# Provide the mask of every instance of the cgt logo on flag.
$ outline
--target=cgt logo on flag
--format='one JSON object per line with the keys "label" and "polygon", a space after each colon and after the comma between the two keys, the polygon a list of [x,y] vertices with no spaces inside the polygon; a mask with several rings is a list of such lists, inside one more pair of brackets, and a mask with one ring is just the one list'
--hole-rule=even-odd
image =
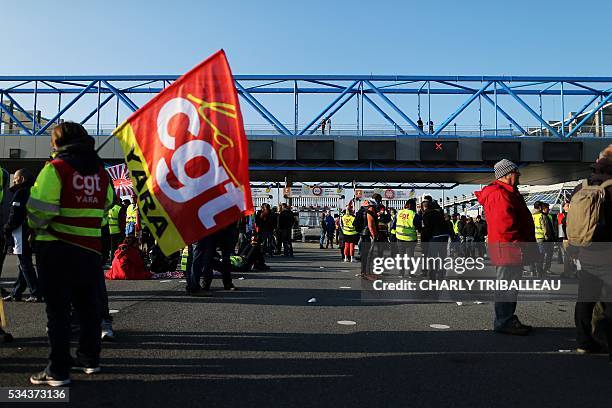
{"label": "cgt logo on flag", "polygon": [[219,51],[186,74],[136,112],[114,132],[122,147],[138,199],[142,220],[150,229],[164,253],[169,254],[233,223],[243,216],[254,213],[248,175],[248,147],[233,78],[224,51]]}

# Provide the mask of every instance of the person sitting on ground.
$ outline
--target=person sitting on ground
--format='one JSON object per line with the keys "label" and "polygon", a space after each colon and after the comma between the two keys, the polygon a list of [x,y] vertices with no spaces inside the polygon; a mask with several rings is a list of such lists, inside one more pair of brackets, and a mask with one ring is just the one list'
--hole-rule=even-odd
{"label": "person sitting on ground", "polygon": [[152,275],[145,267],[144,262],[138,247],[138,242],[134,237],[128,236],[115,252],[112,264],[112,268],[105,273],[106,280],[143,280],[150,279]]}
{"label": "person sitting on ground", "polygon": [[[242,252],[238,255],[234,255],[230,256],[230,270],[233,272],[246,272],[251,270],[258,271],[266,271],[271,268],[265,264],[265,259],[261,250],[261,246],[255,234],[251,240],[251,244],[244,248]],[[213,270],[219,270],[222,268],[222,263],[221,256],[217,253],[213,259]]]}

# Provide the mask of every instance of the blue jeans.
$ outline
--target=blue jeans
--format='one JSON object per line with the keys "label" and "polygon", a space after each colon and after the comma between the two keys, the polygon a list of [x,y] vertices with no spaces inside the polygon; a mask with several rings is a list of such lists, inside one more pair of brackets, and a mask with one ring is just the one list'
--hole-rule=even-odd
{"label": "blue jeans", "polygon": [[[506,327],[509,323],[517,318],[515,314],[517,304],[516,300],[518,295],[518,291],[508,291],[504,292],[497,292],[495,295],[495,299],[494,308],[495,312],[494,329],[498,330]],[[522,266],[497,266],[496,268],[497,280],[513,280],[520,279],[522,272]]]}
{"label": "blue jeans", "polygon": [[129,223],[126,223],[125,235],[134,235],[135,233],[135,229],[136,223],[132,222],[127,222]]}
{"label": "blue jeans", "polygon": [[320,246],[323,247],[325,243],[326,233],[325,229],[321,228],[320,237]]}

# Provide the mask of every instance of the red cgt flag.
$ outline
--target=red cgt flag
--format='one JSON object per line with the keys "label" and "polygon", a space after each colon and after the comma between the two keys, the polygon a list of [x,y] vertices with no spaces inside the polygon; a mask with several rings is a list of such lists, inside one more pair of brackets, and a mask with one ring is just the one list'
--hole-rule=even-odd
{"label": "red cgt flag", "polygon": [[142,221],[148,226],[164,253],[169,254],[227,226],[244,216],[254,213],[248,175],[248,149],[241,112],[232,74],[224,52],[222,49],[195,67],[133,114],[115,130],[114,135],[119,139],[137,196]]}

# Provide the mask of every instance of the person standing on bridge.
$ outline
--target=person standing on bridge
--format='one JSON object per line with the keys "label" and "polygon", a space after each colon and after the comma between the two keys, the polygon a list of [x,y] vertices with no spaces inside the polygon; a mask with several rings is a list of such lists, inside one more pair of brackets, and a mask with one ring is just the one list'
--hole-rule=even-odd
{"label": "person standing on bridge", "polygon": [[[55,158],[45,165],[35,182],[27,205],[29,226],[36,232],[36,256],[39,279],[46,304],[48,334],[51,348],[48,367],[44,370],[30,377],[31,383],[37,385],[63,386],[70,383],[69,370],[76,370],[89,374],[100,372],[101,324],[103,303],[101,289],[103,285],[101,227],[105,213],[112,205],[114,194],[111,182],[102,162],[94,149],[94,140],[79,123],[65,122],[54,127],[51,138],[51,146],[56,152]],[[76,361],[71,357],[70,348],[71,325],[70,320],[71,304],[79,315],[80,335]]]}
{"label": "person standing on bridge", "polygon": [[423,130],[424,124],[420,116],[417,121],[417,126],[422,132]]}
{"label": "person standing on bridge", "polygon": [[[496,266],[497,278],[507,280],[521,279],[523,270],[521,265],[524,263],[528,248],[521,249],[520,244],[535,242],[533,219],[523,197],[518,190],[520,173],[517,165],[507,159],[503,159],[494,165],[495,176],[496,180],[482,190],[475,193],[477,199],[483,205],[485,214],[488,221],[488,238],[489,254],[492,264]],[[517,291],[509,291],[496,298],[495,309],[494,332],[513,335],[525,335],[531,331],[532,327],[521,323],[515,314]]]}

